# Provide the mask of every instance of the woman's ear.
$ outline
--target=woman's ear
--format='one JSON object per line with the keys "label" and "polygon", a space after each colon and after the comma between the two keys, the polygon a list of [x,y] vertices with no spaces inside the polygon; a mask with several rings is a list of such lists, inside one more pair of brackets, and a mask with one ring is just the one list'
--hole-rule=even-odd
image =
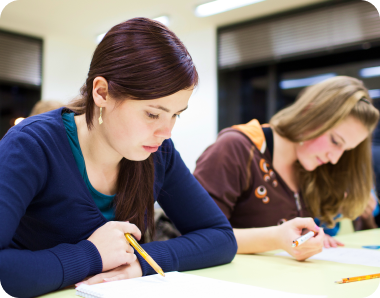
{"label": "woman's ear", "polygon": [[95,104],[99,107],[104,107],[107,100],[108,90],[108,83],[105,78],[101,77],[96,77],[93,82],[93,88],[92,93]]}

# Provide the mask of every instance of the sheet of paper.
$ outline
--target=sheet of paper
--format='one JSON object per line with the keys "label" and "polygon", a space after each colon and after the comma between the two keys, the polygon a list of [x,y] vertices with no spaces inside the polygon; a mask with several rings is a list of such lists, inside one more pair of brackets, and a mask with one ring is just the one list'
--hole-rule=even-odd
{"label": "sheet of paper", "polygon": [[[269,298],[273,297],[280,298],[324,298],[328,296],[307,295],[290,293],[235,283],[187,274],[175,272],[166,273],[165,278],[158,275],[154,275],[140,278],[111,282],[89,286],[82,285],[77,288],[77,296],[80,291],[98,292],[101,296],[86,296],[91,297],[117,298],[122,297],[163,297],[167,298],[190,297],[194,298],[205,297],[231,298],[232,297],[253,297],[257,298],[262,297]],[[86,297],[85,294],[81,294],[82,297]]]}
{"label": "sheet of paper", "polygon": [[[333,248],[325,249],[325,247],[321,253],[315,255],[309,259],[332,261],[333,262],[352,264],[371,266],[376,267],[380,267],[380,251],[368,249],[363,249],[345,248],[339,247],[337,248]],[[275,255],[291,257],[287,252],[282,252]]]}

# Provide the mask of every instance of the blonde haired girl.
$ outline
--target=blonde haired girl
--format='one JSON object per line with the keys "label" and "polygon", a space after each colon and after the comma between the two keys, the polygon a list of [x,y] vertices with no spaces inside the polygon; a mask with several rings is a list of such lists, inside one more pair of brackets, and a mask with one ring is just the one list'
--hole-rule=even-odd
{"label": "blonde haired girl", "polygon": [[[368,202],[373,181],[371,165],[370,134],[375,127],[379,117],[379,112],[372,104],[372,100],[362,82],[354,78],[343,76],[338,76],[309,87],[302,92],[296,102],[273,116],[269,125],[260,125],[256,119],[244,125],[237,125],[221,131],[216,142],[205,151],[199,159],[194,174],[220,207],[232,224],[238,243],[238,253],[256,253],[279,248],[284,249],[299,260],[303,260],[321,251],[324,241],[334,246],[339,244],[317,227],[312,218],[293,218],[300,217],[318,217],[323,223],[332,226],[337,215],[353,219],[362,213]],[[301,235],[303,228],[319,231],[318,235],[298,248],[291,248],[292,241]]]}

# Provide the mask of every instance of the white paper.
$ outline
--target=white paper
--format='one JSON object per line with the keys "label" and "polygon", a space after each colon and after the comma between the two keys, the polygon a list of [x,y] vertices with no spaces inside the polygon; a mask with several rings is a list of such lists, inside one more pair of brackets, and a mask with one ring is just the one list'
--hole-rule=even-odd
{"label": "white paper", "polygon": [[[377,267],[380,267],[380,251],[368,249],[362,249],[346,248],[339,247],[335,248],[328,248],[327,250],[325,247],[321,253],[317,254],[307,260],[323,260],[341,263],[361,265]],[[286,252],[282,252],[275,255],[279,256],[283,256],[292,257]]]}
{"label": "white paper", "polygon": [[280,298],[326,298],[327,296],[306,295],[284,292],[268,289],[247,285],[229,282],[187,274],[174,272],[165,273],[166,277],[155,275],[139,278],[98,284],[90,286],[84,285],[77,286],[77,296],[79,293],[82,297],[86,297],[85,293],[80,294],[80,291],[87,292],[88,290],[93,293],[96,291],[98,296],[87,295],[87,297],[102,297],[106,298],[133,297],[163,297],[167,298],[190,297],[194,298],[205,297],[231,298],[232,297],[253,297],[257,298],[262,297],[269,298],[273,297]]}

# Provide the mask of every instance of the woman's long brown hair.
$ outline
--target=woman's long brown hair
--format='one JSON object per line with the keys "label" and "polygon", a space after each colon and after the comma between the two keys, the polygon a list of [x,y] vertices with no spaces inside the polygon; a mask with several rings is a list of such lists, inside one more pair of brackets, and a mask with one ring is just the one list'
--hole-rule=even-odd
{"label": "woman's long brown hair", "polygon": [[[295,103],[274,115],[270,122],[272,126],[278,134],[293,142],[301,142],[318,137],[351,115],[359,120],[371,133],[377,124],[379,117],[379,112],[373,105],[367,90],[361,81],[351,77],[343,76],[337,76],[305,89]],[[371,138],[368,137],[354,149],[344,152],[336,164],[324,164],[311,171],[306,171],[297,161],[295,167],[301,192],[310,211],[314,217],[318,217],[330,226],[334,225],[334,217],[339,213],[348,218],[354,219],[362,213],[370,198],[370,193],[373,183],[371,156]]]}
{"label": "woman's long brown hair", "polygon": [[[166,27],[160,23],[146,18],[134,18],[115,26],[107,33],[94,52],[86,82],[81,89],[81,96],[66,106],[78,114],[85,114],[88,128],[92,130],[95,105],[92,94],[94,78],[100,76],[108,81],[108,95],[117,100],[144,100],[155,99],[171,95],[182,90],[194,88],[198,83],[198,74],[190,56],[182,42]],[[117,193],[114,201],[115,211],[115,220],[123,221],[128,220],[132,223],[136,224],[143,234],[148,230],[152,235],[154,231],[154,199],[153,195],[154,183],[154,173],[153,154],[148,159],[141,161],[132,161],[124,158],[120,161],[117,185]]]}

